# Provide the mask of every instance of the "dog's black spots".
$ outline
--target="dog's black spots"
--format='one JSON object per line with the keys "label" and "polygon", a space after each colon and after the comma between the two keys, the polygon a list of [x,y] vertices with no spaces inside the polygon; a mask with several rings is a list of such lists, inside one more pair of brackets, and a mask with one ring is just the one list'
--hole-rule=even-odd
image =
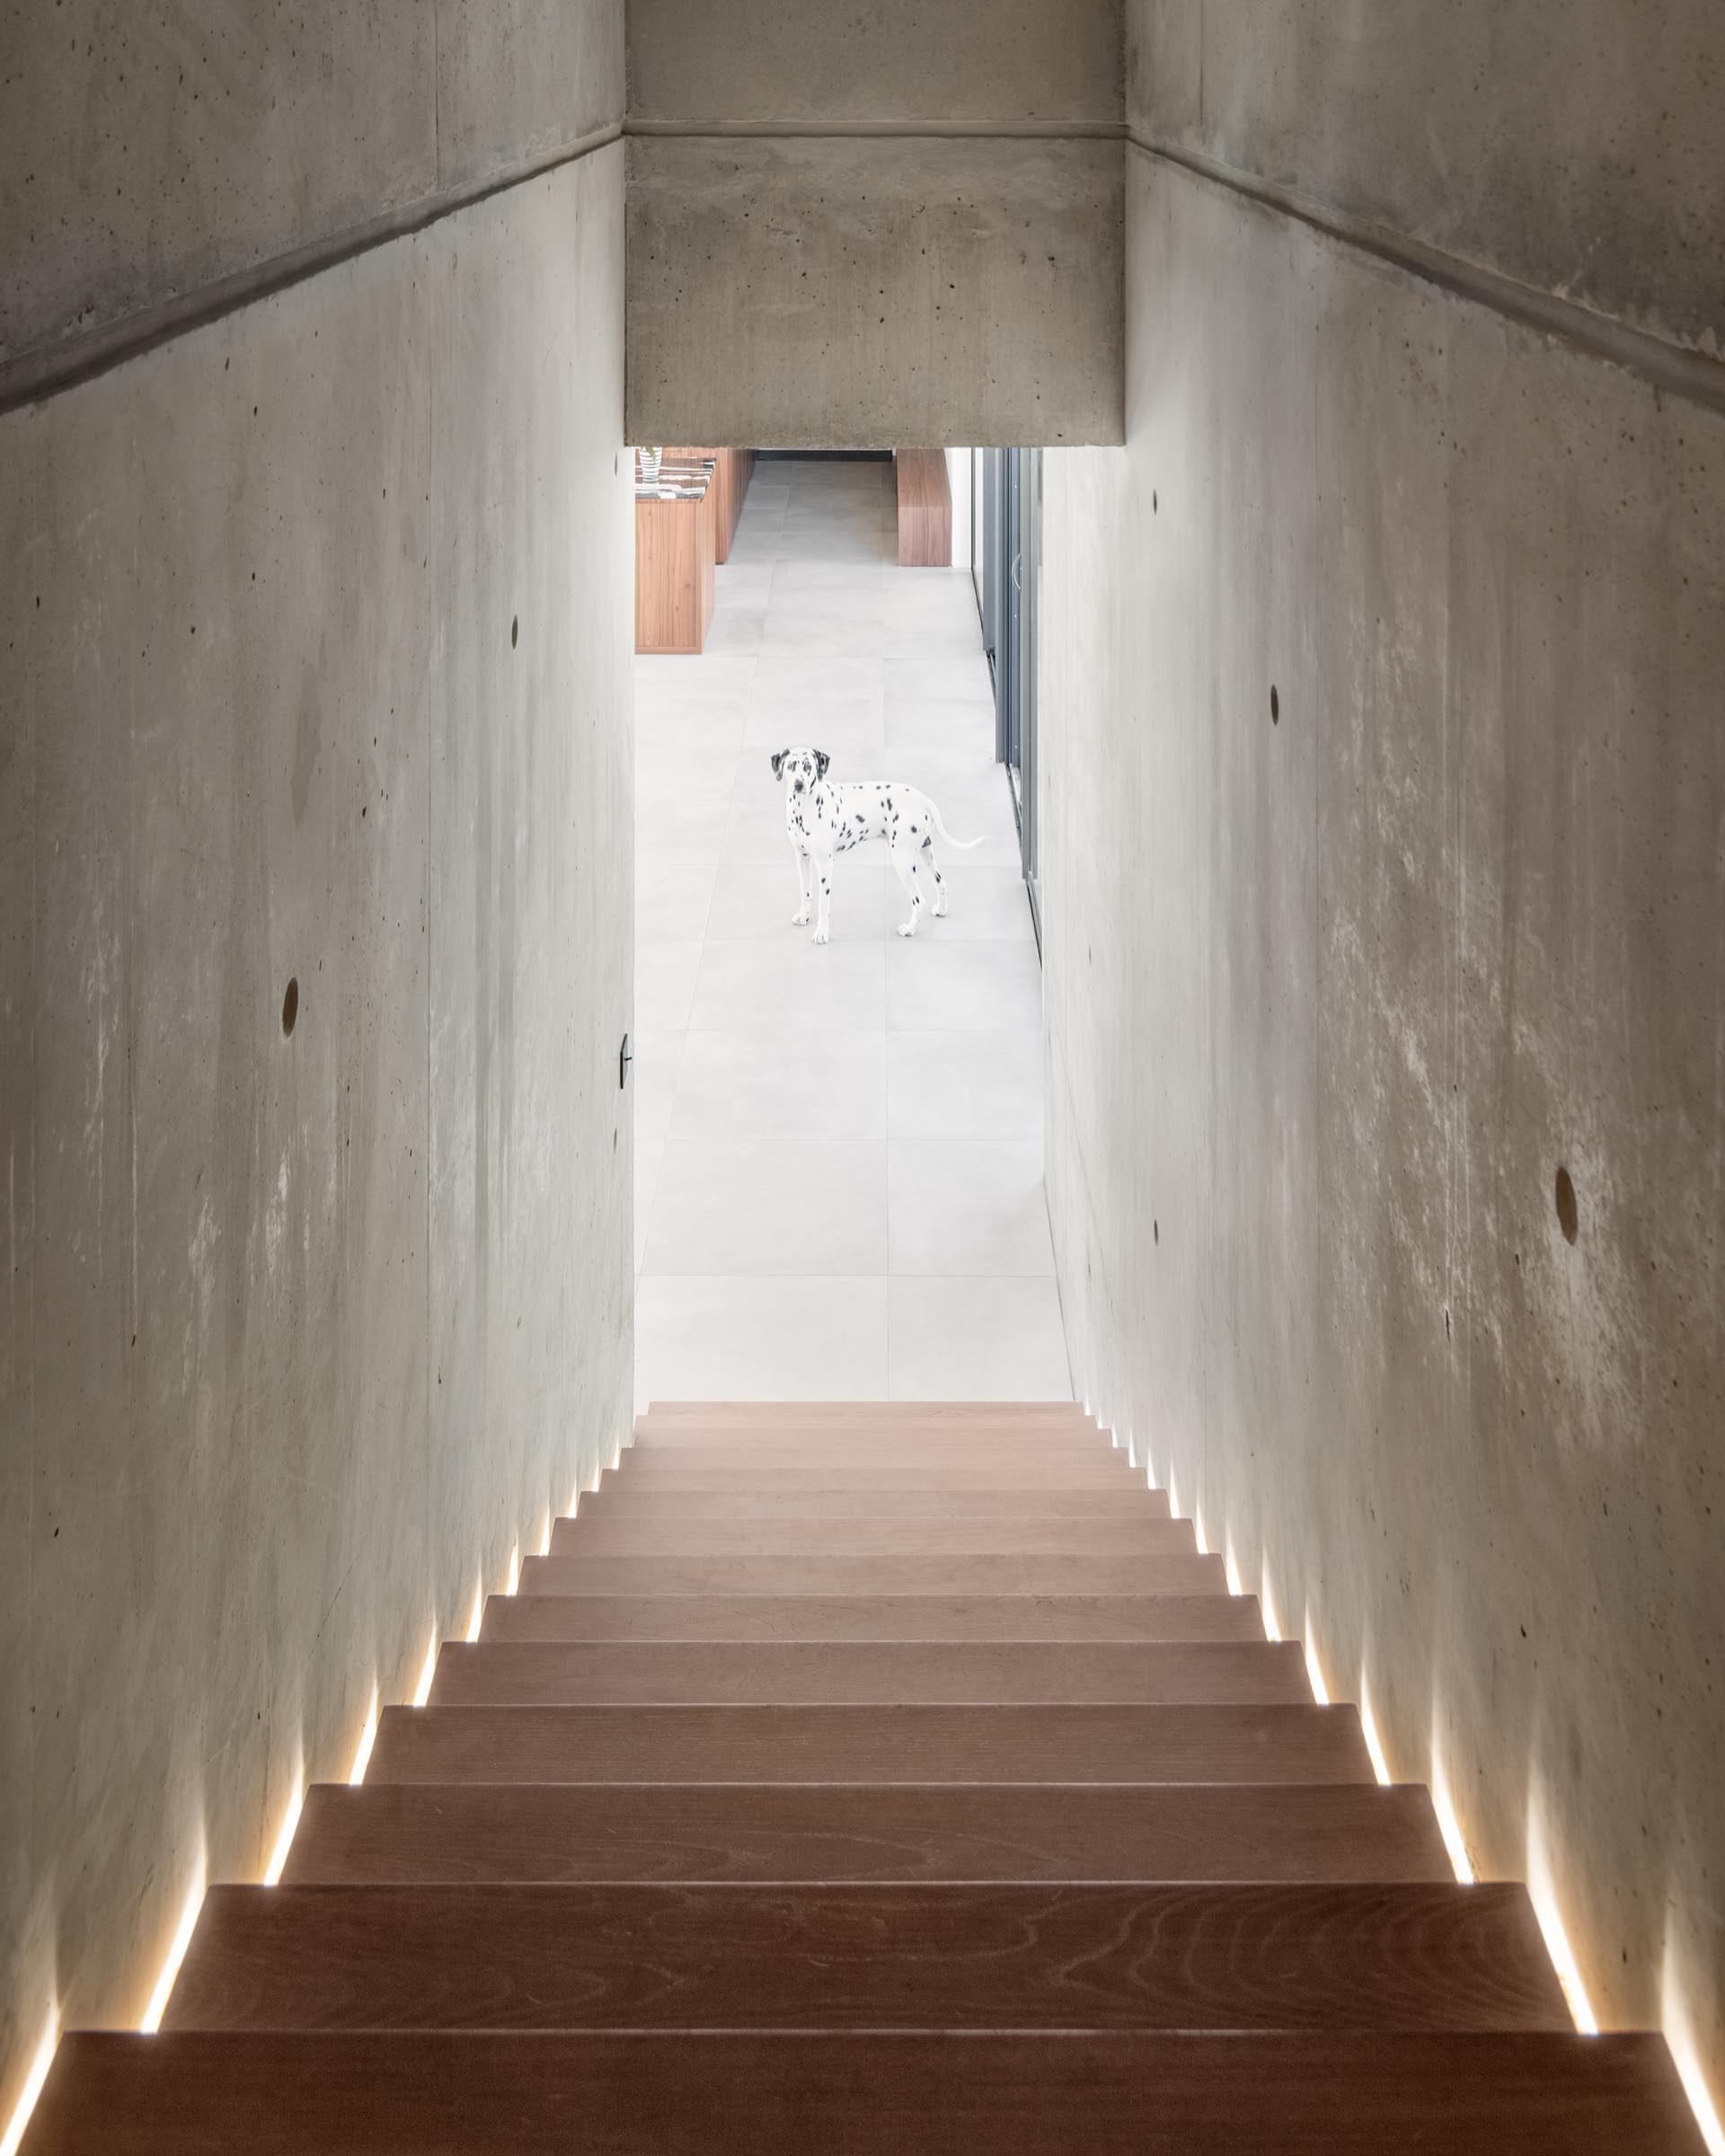
{"label": "dog's black spots", "polygon": [[299,996],[296,976],[289,978],[284,996],[281,1012],[281,1025],[284,1037],[291,1037],[296,1023]]}
{"label": "dog's black spots", "polygon": [[1554,1192],[1554,1204],[1561,1233],[1568,1242],[1574,1245],[1579,1234],[1579,1206],[1572,1179],[1566,1166],[1560,1165],[1556,1172]]}
{"label": "dog's black spots", "polygon": [[1278,688],[1272,684],[1269,699],[1270,713],[1273,725],[1278,724],[1279,720],[1279,699]]}

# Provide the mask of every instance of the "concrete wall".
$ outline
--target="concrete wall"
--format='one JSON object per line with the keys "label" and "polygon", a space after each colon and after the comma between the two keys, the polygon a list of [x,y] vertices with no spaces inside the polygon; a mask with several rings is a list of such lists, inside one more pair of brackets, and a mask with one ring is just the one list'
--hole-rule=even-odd
{"label": "concrete wall", "polygon": [[[1048,458],[1040,747],[1051,1215],[1075,1378],[1296,1631],[1307,1626],[1335,1692],[1367,1695],[1396,1775],[1441,1780],[1482,1870],[1533,1876],[1567,1927],[1602,2019],[1659,2022],[1700,2050],[1725,2091],[1725,415],[1137,147],[1128,199],[1128,447]],[[1436,75],[1420,127],[1394,125],[1429,54],[1381,7],[1339,55],[1332,10],[1253,9],[1264,42],[1253,57],[1217,4],[1137,11],[1146,140],[1202,37],[1204,144],[1380,216],[1413,214],[1360,133],[1369,89],[1405,186],[1454,184],[1452,239],[1525,274],[1569,262],[1603,179],[1561,163],[1579,62],[1550,20],[1551,110],[1514,169],[1571,181],[1556,200],[1482,182],[1467,145],[1540,105],[1521,8],[1502,81],[1473,74],[1483,115]],[[1588,269],[1588,293],[1703,345],[1719,329],[1677,268],[1682,236],[1719,216],[1716,160],[1668,161],[1660,146],[1694,141],[1709,73],[1696,66],[1660,129],[1640,125],[1643,55],[1625,76],[1626,128],[1592,154],[1641,163]],[[1694,6],[1645,30],[1666,66],[1685,40],[1696,63],[1717,15]],[[1670,234],[1671,281],[1648,285],[1634,232]],[[1582,33],[1604,100],[1618,42]],[[1556,1202],[1560,1167],[1576,1194],[1571,1241]]]}
{"label": "concrete wall", "polygon": [[377,0],[299,0],[287,8],[196,10],[164,0],[62,0],[55,7],[9,9],[0,73],[0,394],[55,378],[69,363],[102,355],[147,323],[171,319],[213,288],[279,272],[285,264],[459,199],[619,122],[623,98],[623,0],[438,0],[405,10]]}
{"label": "concrete wall", "polygon": [[[372,1697],[407,1697],[435,1632],[455,1629],[627,1428],[631,1380],[630,1097],[618,1091],[617,1044],[631,1021],[631,506],[622,435],[623,153],[615,143],[365,252],[0,419],[0,1149],[10,1254],[0,1348],[0,2120],[53,2002],[68,2022],[135,2021],[197,1878],[259,1877],[299,1779],[346,1773]],[[506,141],[517,93],[473,66],[478,10],[440,10],[444,87],[473,75],[473,95],[443,110],[444,154],[473,170]],[[40,255],[7,264],[30,339],[53,333],[66,248],[103,255],[94,176],[81,208],[41,227]],[[326,175],[346,216],[385,193],[402,125],[351,86],[353,175]],[[243,204],[188,234],[180,263],[219,264],[285,235]],[[421,30],[332,8],[366,50],[418,66]],[[486,65],[525,50],[560,11],[521,6]],[[174,119],[149,110],[130,139],[190,155]],[[261,110],[256,55],[232,57],[234,101]],[[315,130],[305,142],[309,222],[320,219]],[[586,79],[558,123],[579,130],[596,90]],[[112,261],[150,249],[129,226]],[[554,109],[526,101],[536,140]],[[201,163],[187,190],[220,192]]]}
{"label": "concrete wall", "polygon": [[771,0],[635,0],[629,16],[628,426],[633,440],[702,439],[790,446],[1113,441],[1121,439],[1121,31],[1119,0],[1015,0],[981,22],[973,8],[886,0],[857,11],[809,10]]}

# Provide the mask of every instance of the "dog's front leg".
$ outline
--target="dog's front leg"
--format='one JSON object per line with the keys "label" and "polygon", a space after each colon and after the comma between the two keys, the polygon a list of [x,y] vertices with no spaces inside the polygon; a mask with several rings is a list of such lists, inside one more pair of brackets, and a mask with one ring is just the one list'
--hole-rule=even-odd
{"label": "dog's front leg", "polygon": [[793,839],[792,844],[799,879],[801,902],[798,912],[792,916],[792,925],[807,925],[811,916],[811,905],[809,871],[809,859],[807,851]]}
{"label": "dog's front leg", "polygon": [[816,925],[812,940],[816,944],[826,944],[829,940],[829,917],[833,875],[833,855],[816,856],[813,865],[818,883],[818,910]]}

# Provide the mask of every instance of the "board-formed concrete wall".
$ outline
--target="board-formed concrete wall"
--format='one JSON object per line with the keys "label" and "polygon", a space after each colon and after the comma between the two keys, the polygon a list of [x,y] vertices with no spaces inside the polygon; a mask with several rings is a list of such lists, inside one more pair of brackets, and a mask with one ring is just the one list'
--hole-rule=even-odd
{"label": "board-formed concrete wall", "polygon": [[635,0],[629,15],[628,426],[632,438],[827,446],[1119,441],[1121,437],[1123,53],[1119,0],[1018,0],[982,19],[973,7],[886,0],[853,11],[810,10],[775,0]]}
{"label": "board-formed concrete wall", "polygon": [[[260,1877],[299,1779],[346,1774],[371,1701],[409,1697],[434,1634],[455,1630],[627,1431],[631,1386],[630,1096],[618,1089],[618,1046],[630,1020],[632,498],[622,453],[623,146],[615,142],[376,246],[0,419],[0,1173],[5,1177],[8,1286],[0,1321],[0,2119],[53,2004],[67,2022],[135,2022],[196,1879]],[[395,123],[370,109],[343,137],[358,163],[341,215],[373,200]],[[186,260],[285,238],[215,219]],[[32,329],[51,327],[54,234],[44,228]],[[462,8],[440,8],[445,84],[460,76]],[[442,126],[484,162],[477,96]],[[566,94],[561,125],[583,129],[590,84]],[[391,17],[410,74],[421,31]],[[505,11],[524,39],[544,7]]]}
{"label": "board-formed concrete wall", "polygon": [[[1048,456],[1040,693],[1050,1208],[1075,1378],[1292,1630],[1308,1629],[1333,1690],[1367,1697],[1395,1774],[1439,1780],[1485,1872],[1532,1875],[1566,1927],[1602,2019],[1659,2022],[1699,2047],[1725,2090],[1725,412],[1567,340],[1549,337],[1165,156],[1131,150],[1128,204],[1128,447]],[[1233,6],[1137,9],[1137,78],[1172,96],[1184,40],[1204,39],[1204,146],[1362,215],[1404,214],[1404,198],[1339,187],[1366,166],[1358,114],[1336,110],[1331,10],[1254,8],[1270,56],[1296,52],[1309,108],[1275,75],[1278,132],[1242,85]],[[1678,242],[1717,194],[1717,163],[1661,165],[1657,139],[1693,139],[1704,70],[1660,133],[1634,123],[1644,193],[1618,212]],[[1527,275],[1571,260],[1578,203],[1526,197],[1516,220],[1480,202],[1447,233],[1471,257]],[[1678,270],[1654,289],[1625,245],[1588,263],[1588,289],[1634,322],[1717,336]],[[1399,111],[1422,64],[1377,8],[1378,39],[1349,62]],[[1402,180],[1469,166],[1437,76]],[[1517,169],[1560,175],[1562,117],[1579,93],[1551,10],[1544,13],[1565,93]],[[1521,66],[1480,90],[1499,137],[1538,87]],[[1654,38],[1699,45],[1710,11],[1685,6]],[[1141,97],[1131,121],[1144,141],[1165,118]]]}
{"label": "board-formed concrete wall", "polygon": [[618,126],[624,103],[623,0],[440,0],[407,9],[378,0],[298,0],[289,7],[195,10],[164,0],[62,0],[54,7],[9,9],[0,70],[0,396],[36,387],[223,295],[396,224],[409,224]]}

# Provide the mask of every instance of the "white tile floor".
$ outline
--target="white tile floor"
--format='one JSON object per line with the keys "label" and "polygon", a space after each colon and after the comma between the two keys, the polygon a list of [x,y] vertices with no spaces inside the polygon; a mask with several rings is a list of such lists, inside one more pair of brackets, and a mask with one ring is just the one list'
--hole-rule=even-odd
{"label": "white tile floor", "polygon": [[[772,461],[758,464],[703,657],[637,659],[637,1398],[1070,1398],[1042,1182],[1040,983],[1005,777],[993,759],[993,709],[969,573],[898,570],[889,466]],[[952,910],[907,942],[895,932],[907,906],[879,846],[842,857],[836,875],[831,944],[818,949],[792,923],[798,887],[770,752],[797,743],[827,749],[836,778],[895,777],[926,787],[956,835],[985,838],[973,853],[943,856]]]}

